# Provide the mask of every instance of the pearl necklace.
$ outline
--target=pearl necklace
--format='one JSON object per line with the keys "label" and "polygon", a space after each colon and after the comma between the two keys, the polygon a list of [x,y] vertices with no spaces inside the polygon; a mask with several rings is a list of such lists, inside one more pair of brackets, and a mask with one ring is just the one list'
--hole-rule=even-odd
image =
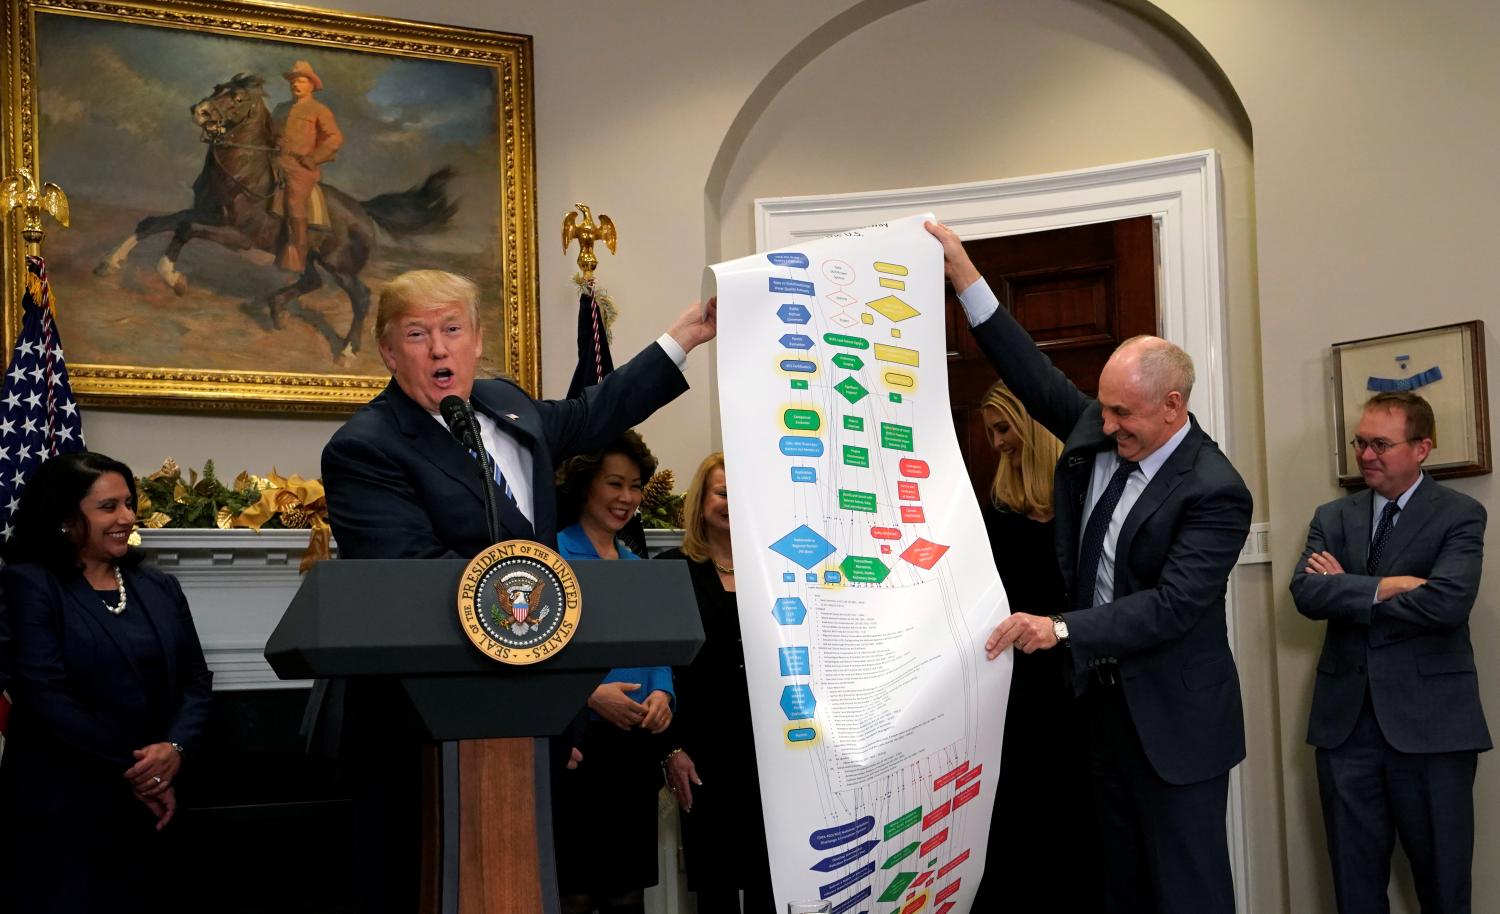
{"label": "pearl necklace", "polygon": [[112,569],[117,586],[119,596],[119,600],[117,604],[104,603],[104,608],[110,613],[117,616],[121,614],[125,611],[127,604],[127,594],[122,572],[117,566]]}

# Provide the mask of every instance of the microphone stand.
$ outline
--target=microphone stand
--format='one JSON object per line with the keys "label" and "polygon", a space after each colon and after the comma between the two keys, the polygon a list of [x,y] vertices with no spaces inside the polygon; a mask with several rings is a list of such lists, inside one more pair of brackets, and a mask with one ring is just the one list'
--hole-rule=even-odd
{"label": "microphone stand", "polygon": [[476,447],[476,451],[484,480],[484,489],[487,525],[491,543],[500,542],[494,474],[489,455],[482,438],[481,428],[471,404],[464,402],[464,418]]}

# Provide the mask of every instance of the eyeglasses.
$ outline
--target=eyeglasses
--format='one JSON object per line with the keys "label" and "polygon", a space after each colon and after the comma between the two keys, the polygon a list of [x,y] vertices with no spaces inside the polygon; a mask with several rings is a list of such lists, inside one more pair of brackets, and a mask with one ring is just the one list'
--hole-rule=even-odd
{"label": "eyeglasses", "polygon": [[1383,456],[1389,449],[1404,443],[1411,443],[1423,439],[1412,438],[1394,442],[1381,438],[1372,439],[1368,440],[1360,437],[1355,437],[1349,442],[1357,454],[1362,454],[1367,448],[1373,451],[1376,456]]}

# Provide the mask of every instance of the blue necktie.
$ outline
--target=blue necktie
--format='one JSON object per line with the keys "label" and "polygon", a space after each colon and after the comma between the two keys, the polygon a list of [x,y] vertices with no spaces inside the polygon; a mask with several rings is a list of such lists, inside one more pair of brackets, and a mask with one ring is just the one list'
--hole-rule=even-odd
{"label": "blue necktie", "polygon": [[[492,476],[495,482],[512,506],[518,507],[513,491],[494,456],[486,449],[485,453],[492,471]],[[479,454],[473,450],[469,450],[470,456],[479,462]]]}
{"label": "blue necktie", "polygon": [[1073,593],[1072,609],[1084,609],[1093,606],[1099,563],[1102,557],[1105,536],[1113,513],[1119,501],[1128,478],[1137,468],[1137,464],[1130,461],[1121,461],[1105,490],[1091,513],[1082,539]]}
{"label": "blue necktie", "polygon": [[1374,574],[1378,565],[1394,524],[1395,516],[1401,509],[1396,501],[1388,501],[1382,511],[1368,558],[1366,568],[1366,574]]}

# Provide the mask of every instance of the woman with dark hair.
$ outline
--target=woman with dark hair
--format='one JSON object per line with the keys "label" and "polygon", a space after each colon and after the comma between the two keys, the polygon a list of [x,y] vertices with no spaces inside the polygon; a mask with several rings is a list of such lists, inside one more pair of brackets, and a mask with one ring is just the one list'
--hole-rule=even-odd
{"label": "woman with dark hair", "polygon": [[[1067,683],[1063,651],[1015,652],[996,797],[1011,798],[994,808],[987,852],[988,866],[976,893],[973,911],[1104,911],[1101,883],[1102,860],[1088,778],[1086,730]],[[996,565],[1012,611],[1048,614],[1066,606],[1065,587],[1054,550],[1053,475],[1063,444],[1030,416],[1012,392],[998,381],[988,390],[980,408],[990,443],[1000,455],[984,516]],[[1027,878],[1018,879],[1004,868],[1005,861],[1026,860]]]}
{"label": "woman with dark hair", "polygon": [[176,905],[163,874],[171,862],[162,841],[177,808],[176,780],[199,744],[209,711],[211,679],[184,595],[174,578],[140,564],[141,556],[127,545],[136,521],[134,479],[128,466],[97,453],[55,456],[41,465],[22,493],[0,575],[11,632],[13,709],[0,774],[4,830],[0,843],[0,908],[20,912],[156,912]]}
{"label": "woman with dark hair", "polygon": [[746,914],[771,914],[774,910],[736,594],[724,456],[721,451],[710,455],[698,467],[684,498],[684,534],[682,548],[664,552],[657,558],[687,560],[705,635],[705,643],[691,664],[676,671],[677,684],[685,702],[667,735],[672,748],[662,762],[670,788],[683,812],[682,827],[689,888],[696,893],[699,912],[739,912],[741,890]]}
{"label": "woman with dark hair", "polygon": [[[657,797],[661,784],[657,763],[661,750],[659,736],[672,720],[673,683],[668,666],[612,669],[589,698],[587,720],[580,746],[584,761],[576,768],[553,775],[554,826],[559,886],[564,914],[644,912],[644,888],[657,884]],[[574,522],[558,532],[559,553],[567,560],[640,560],[617,536],[640,506],[645,483],[655,471],[658,463],[636,431],[627,431],[601,451],[568,459],[558,473],[560,518]]]}

